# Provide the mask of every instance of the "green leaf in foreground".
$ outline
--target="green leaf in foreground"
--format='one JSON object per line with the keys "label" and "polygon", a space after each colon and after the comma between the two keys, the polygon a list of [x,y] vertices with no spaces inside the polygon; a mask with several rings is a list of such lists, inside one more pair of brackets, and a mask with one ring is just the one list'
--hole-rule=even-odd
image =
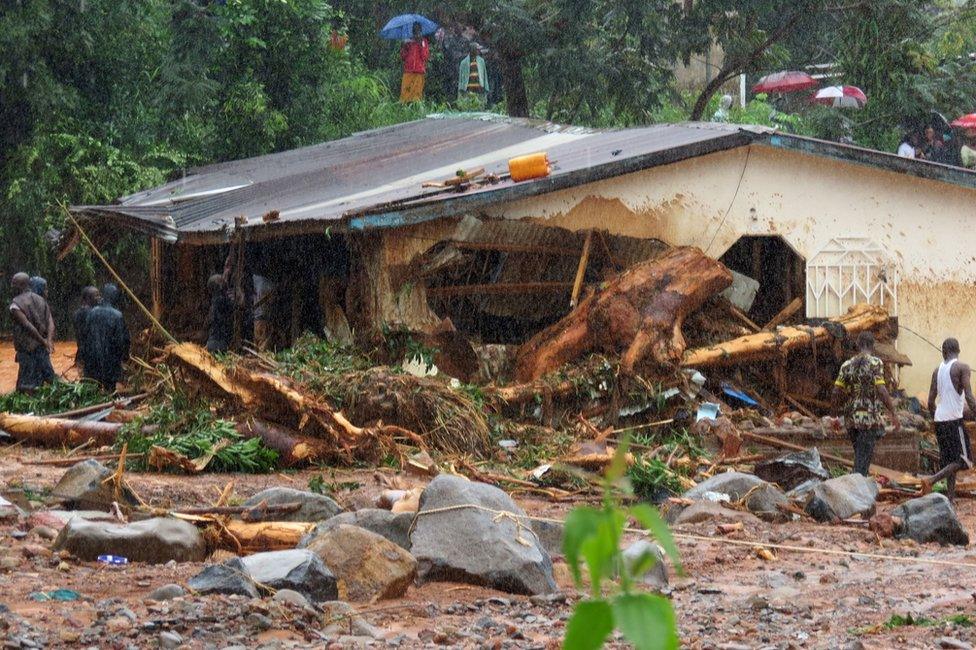
{"label": "green leaf in foreground", "polygon": [[622,594],[615,597],[611,603],[614,622],[626,639],[638,650],[675,650],[679,647],[674,614],[670,603],[665,597],[644,593],[639,594]]}
{"label": "green leaf in foreground", "polygon": [[575,608],[574,613],[567,625],[567,630],[563,646],[565,650],[596,650],[602,647],[604,642],[613,630],[613,613],[609,604],[603,600],[593,600],[579,602]]}
{"label": "green leaf in foreground", "polygon": [[640,504],[630,508],[630,515],[651,532],[653,536],[665,551],[679,575],[684,575],[679,552],[669,529],[655,509],[646,504]]}

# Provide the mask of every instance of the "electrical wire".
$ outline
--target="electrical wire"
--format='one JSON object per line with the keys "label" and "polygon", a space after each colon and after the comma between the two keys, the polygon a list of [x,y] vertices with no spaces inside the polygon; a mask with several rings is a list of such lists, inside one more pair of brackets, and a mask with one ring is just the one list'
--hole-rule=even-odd
{"label": "electrical wire", "polygon": [[743,183],[744,175],[748,166],[749,161],[751,154],[751,147],[746,147],[746,155],[734,194],[724,215],[714,232],[708,245],[703,251],[707,254],[721,229],[724,225],[736,201]]}

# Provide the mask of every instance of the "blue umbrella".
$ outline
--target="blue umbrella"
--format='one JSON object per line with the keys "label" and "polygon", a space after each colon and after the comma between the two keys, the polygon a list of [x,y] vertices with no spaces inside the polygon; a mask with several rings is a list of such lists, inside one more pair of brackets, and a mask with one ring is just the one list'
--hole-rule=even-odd
{"label": "blue umbrella", "polygon": [[413,34],[412,30],[414,23],[420,23],[423,35],[428,35],[434,33],[439,28],[438,24],[419,14],[404,14],[392,18],[384,27],[380,32],[380,36],[385,39],[392,40],[408,40],[412,38]]}

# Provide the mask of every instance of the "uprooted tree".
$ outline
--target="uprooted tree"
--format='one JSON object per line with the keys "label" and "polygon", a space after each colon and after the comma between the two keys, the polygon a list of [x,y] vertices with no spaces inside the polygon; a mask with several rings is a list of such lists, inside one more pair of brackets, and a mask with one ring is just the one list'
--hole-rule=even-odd
{"label": "uprooted tree", "polygon": [[628,375],[643,367],[672,368],[679,363],[686,346],[681,327],[688,314],[700,308],[706,300],[732,284],[732,275],[725,266],[693,247],[673,248],[660,256],[631,267],[586,298],[570,314],[533,337],[518,350],[515,375],[519,381],[532,381],[589,352],[601,352],[621,356],[621,371]]}

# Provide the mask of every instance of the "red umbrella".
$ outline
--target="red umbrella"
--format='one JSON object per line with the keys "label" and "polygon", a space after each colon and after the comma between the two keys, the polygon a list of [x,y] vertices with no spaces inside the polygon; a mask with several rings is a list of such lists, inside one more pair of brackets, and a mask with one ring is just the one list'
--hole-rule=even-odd
{"label": "red umbrella", "polygon": [[758,83],[753,86],[753,92],[758,93],[784,93],[801,91],[810,89],[815,87],[819,84],[813,77],[806,73],[799,71],[783,71],[768,75],[760,79]]}
{"label": "red umbrella", "polygon": [[952,122],[951,126],[955,127],[968,128],[976,128],[976,113],[972,113],[961,117]]}
{"label": "red umbrella", "polygon": [[867,97],[861,89],[853,86],[829,86],[818,91],[811,100],[814,103],[830,106],[844,108],[863,108],[867,101]]}

